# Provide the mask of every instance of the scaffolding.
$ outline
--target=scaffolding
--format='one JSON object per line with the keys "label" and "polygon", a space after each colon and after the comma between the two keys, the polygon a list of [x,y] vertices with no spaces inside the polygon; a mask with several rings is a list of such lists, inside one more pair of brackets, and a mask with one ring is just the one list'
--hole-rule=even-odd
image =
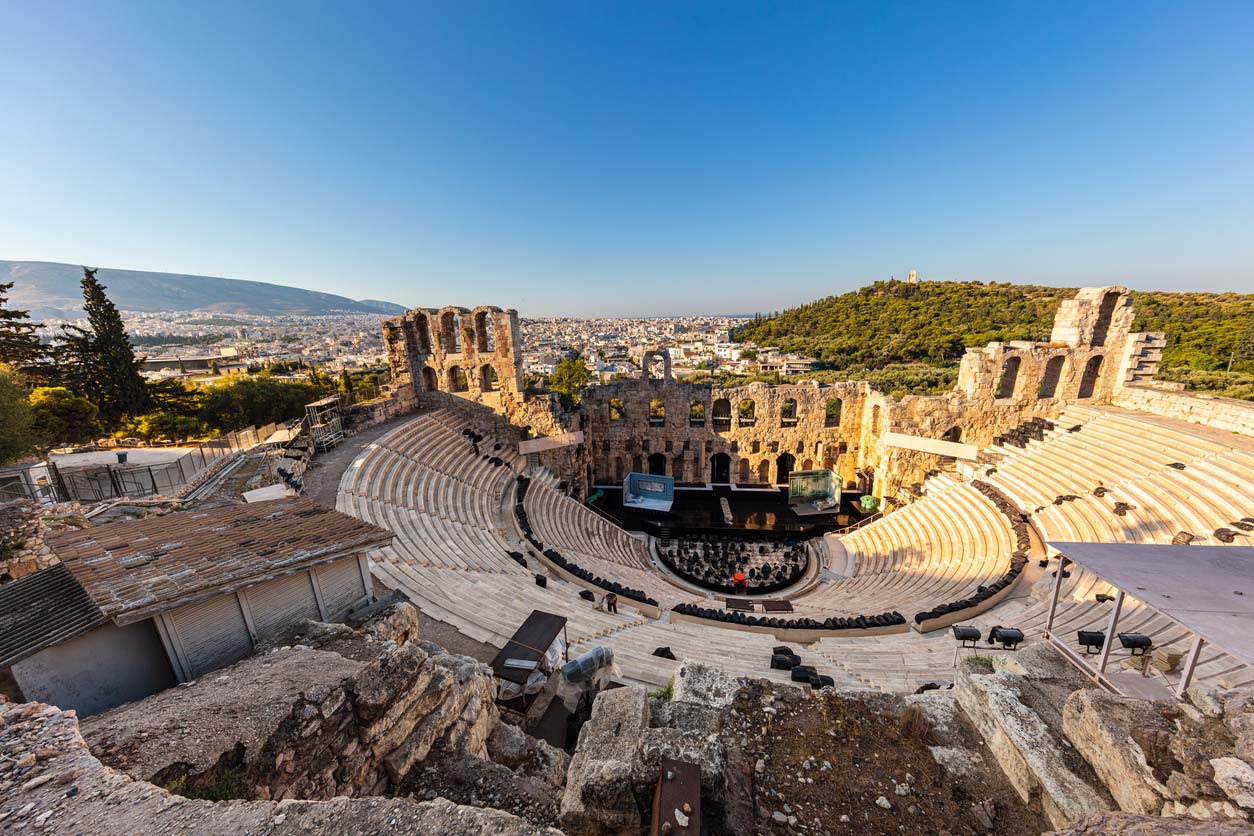
{"label": "scaffolding", "polygon": [[338,445],[344,438],[341,410],[341,396],[333,395],[306,405],[306,420],[310,428],[312,439],[316,452],[325,452]]}

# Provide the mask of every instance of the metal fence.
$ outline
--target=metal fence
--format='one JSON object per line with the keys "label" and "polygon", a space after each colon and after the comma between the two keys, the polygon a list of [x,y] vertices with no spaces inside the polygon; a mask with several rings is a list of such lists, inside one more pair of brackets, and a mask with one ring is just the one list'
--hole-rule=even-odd
{"label": "metal fence", "polygon": [[[123,497],[138,498],[155,495],[171,496],[206,469],[222,459],[256,447],[286,424],[270,424],[237,431],[200,443],[176,459],[149,465],[117,463],[76,466],[58,466],[51,461],[22,468],[11,468],[0,472],[0,501],[23,498],[44,502],[71,501],[90,503]],[[114,449],[118,453],[128,452]]]}

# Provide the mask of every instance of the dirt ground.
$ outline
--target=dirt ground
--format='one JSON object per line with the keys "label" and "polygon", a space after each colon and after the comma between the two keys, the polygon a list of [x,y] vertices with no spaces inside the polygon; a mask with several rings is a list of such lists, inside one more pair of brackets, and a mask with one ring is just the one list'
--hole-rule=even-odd
{"label": "dirt ground", "polygon": [[[1025,806],[984,753],[977,734],[963,721],[947,725],[943,737],[926,722],[904,722],[902,699],[886,695],[843,696],[830,688],[804,697],[798,689],[770,689],[760,682],[741,691],[722,725],[727,744],[739,747],[752,774],[755,834],[896,834],[976,834],[1035,835],[1049,829],[1048,822]],[[965,774],[940,766],[929,746],[942,746],[969,751],[971,767]]]}

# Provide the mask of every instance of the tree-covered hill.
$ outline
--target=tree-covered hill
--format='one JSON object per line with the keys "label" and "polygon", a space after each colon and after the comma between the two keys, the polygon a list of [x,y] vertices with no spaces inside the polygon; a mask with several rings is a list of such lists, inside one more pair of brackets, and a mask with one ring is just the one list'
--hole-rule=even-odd
{"label": "tree-covered hill", "polygon": [[[887,282],[879,282],[849,293],[833,296],[767,317],[758,317],[737,329],[733,337],[815,357],[831,369],[876,370],[895,364],[925,363],[941,366],[955,365],[967,348],[998,340],[1048,340],[1059,303],[1074,296],[1077,289],[976,282]],[[1163,358],[1164,377],[1184,380],[1190,387],[1240,397],[1254,397],[1254,294],[1146,292],[1133,291],[1136,330],[1166,332],[1168,345]]]}

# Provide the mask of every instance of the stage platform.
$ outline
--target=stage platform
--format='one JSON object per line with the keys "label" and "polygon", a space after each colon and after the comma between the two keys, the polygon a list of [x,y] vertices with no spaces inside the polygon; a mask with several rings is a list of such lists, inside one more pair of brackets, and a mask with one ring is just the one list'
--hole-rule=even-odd
{"label": "stage platform", "polygon": [[[788,507],[788,488],[768,489],[738,489],[722,485],[712,488],[676,488],[671,510],[665,513],[640,511],[622,506],[622,487],[597,485],[594,489],[603,493],[596,507],[611,516],[629,531],[642,531],[656,535],[667,529],[673,534],[694,533],[728,533],[738,531],[756,534],[795,538],[809,538],[856,523],[863,517],[855,508],[857,494],[846,494],[838,507],[825,514],[797,515]],[[725,499],[731,511],[730,525],[725,521],[721,500]]]}

